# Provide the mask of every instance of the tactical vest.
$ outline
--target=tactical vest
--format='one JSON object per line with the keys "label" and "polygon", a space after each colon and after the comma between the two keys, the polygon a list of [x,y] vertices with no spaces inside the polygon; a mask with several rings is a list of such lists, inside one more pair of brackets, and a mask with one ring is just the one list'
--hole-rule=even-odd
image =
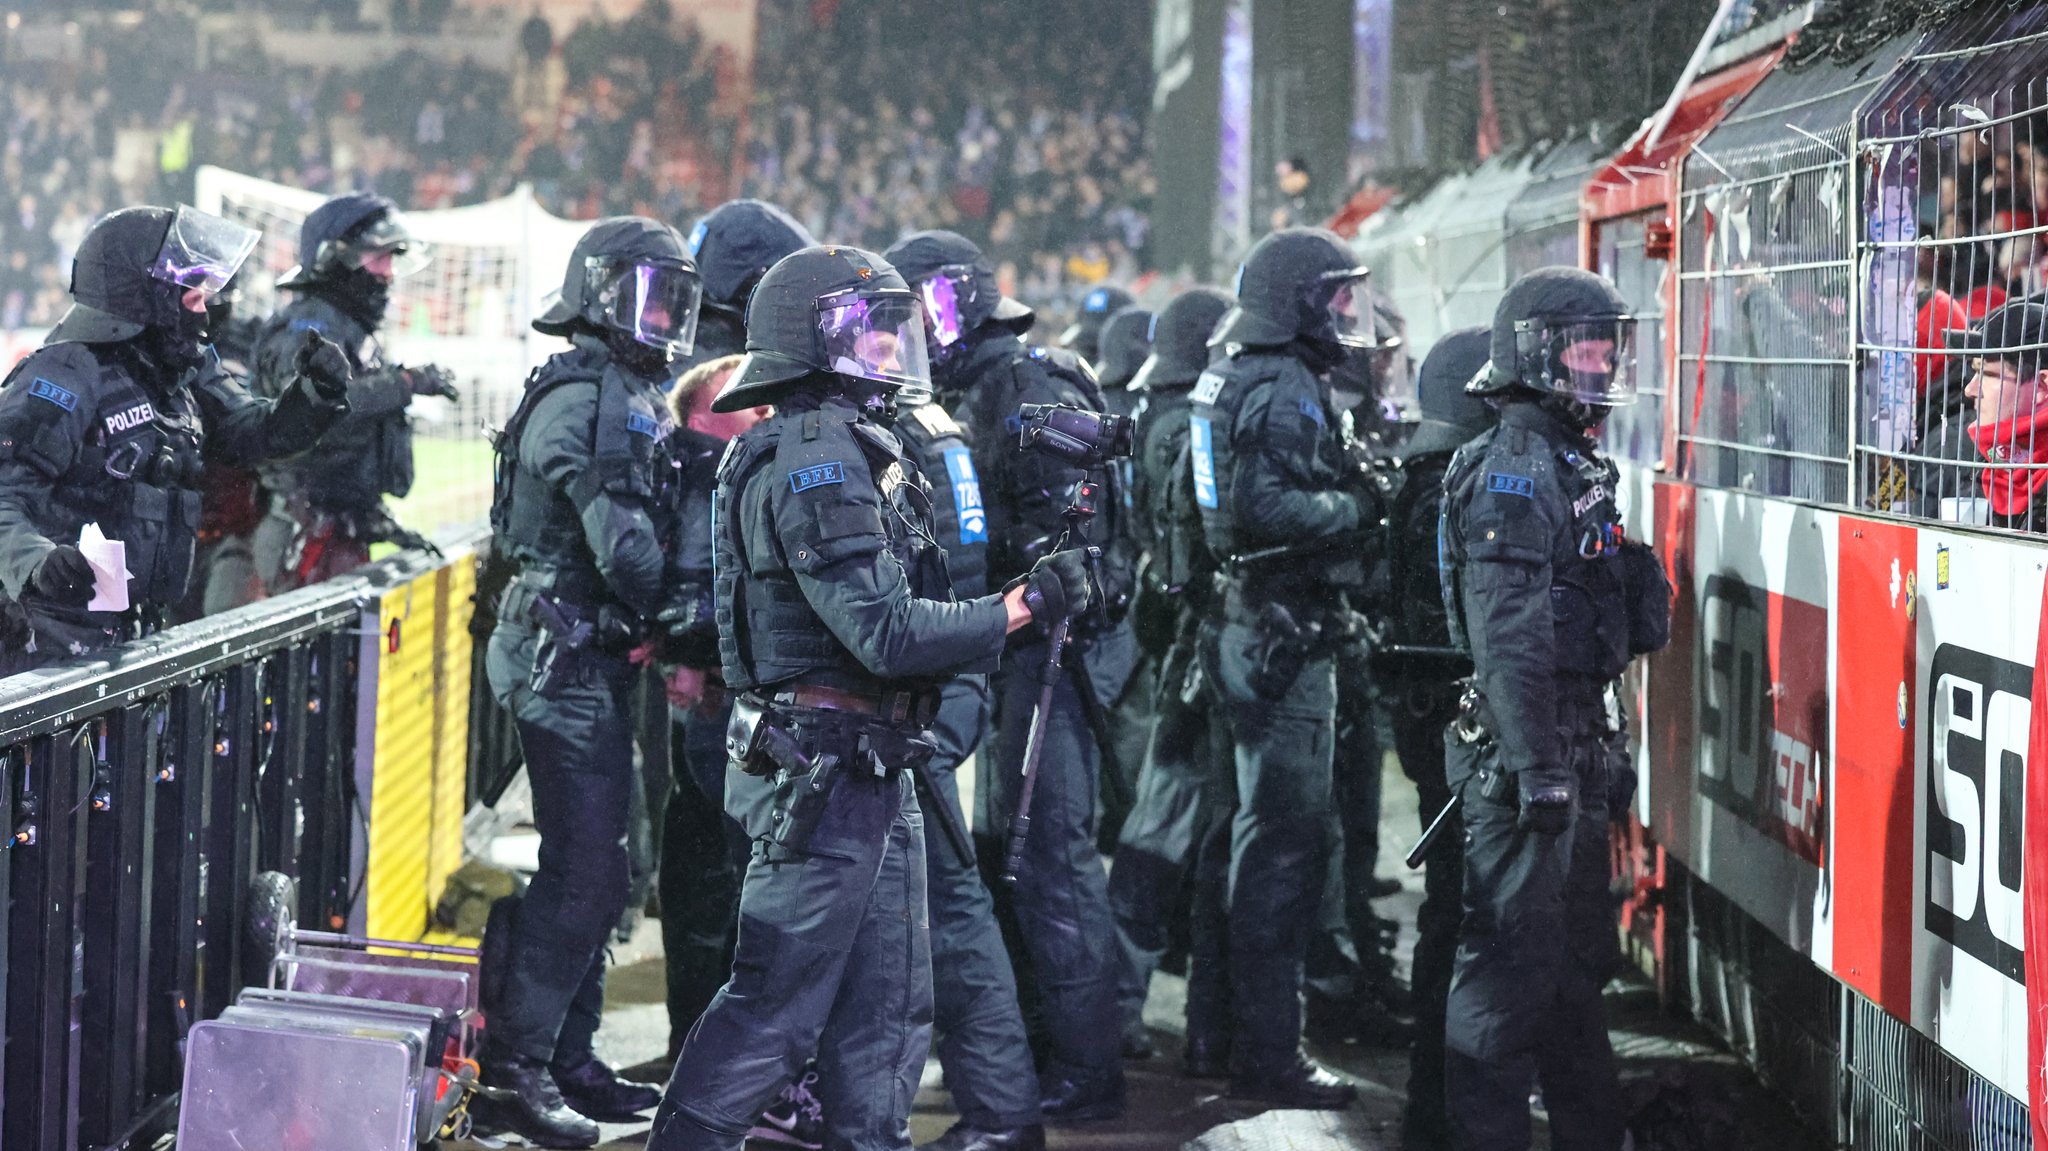
{"label": "tactical vest", "polygon": [[[982,486],[965,430],[939,404],[927,403],[900,413],[893,427],[906,456],[916,464],[933,490],[933,534],[944,549],[954,591],[967,599],[986,594],[988,529]],[[941,487],[950,491],[950,498],[936,494]]]}
{"label": "tactical vest", "polygon": [[[402,497],[410,491],[415,477],[411,424],[408,412],[402,409],[369,417],[345,417],[305,454],[268,470],[273,476],[284,472],[286,486],[302,494],[313,506],[341,510],[361,510],[380,502],[384,494]],[[378,339],[361,323],[326,300],[309,293],[293,300],[267,320],[256,342],[257,364],[266,393],[273,398],[294,377],[289,357],[296,354],[303,331],[313,330],[342,349],[356,378],[390,370]]]}
{"label": "tactical vest", "polygon": [[1134,454],[1133,507],[1140,530],[1140,544],[1152,555],[1148,576],[1158,589],[1177,595],[1202,591],[1217,566],[1204,541],[1200,509],[1196,502],[1189,447],[1190,397],[1186,388],[1168,390],[1156,389],[1145,396],[1137,408],[1137,442]]}
{"label": "tactical vest", "polygon": [[[182,379],[167,388],[145,387],[115,345],[63,345],[89,352],[98,368],[97,381],[37,376],[37,355],[22,361],[1,387],[14,386],[20,377],[50,400],[48,423],[6,430],[16,453],[49,469],[64,457],[47,438],[63,433],[57,417],[81,404],[91,404],[92,416],[84,442],[73,446],[70,462],[34,513],[37,530],[58,543],[75,542],[84,523],[97,522],[107,538],[124,542],[131,604],[162,606],[180,601],[186,593],[197,535],[202,521],[203,424],[197,402]],[[39,413],[44,405],[31,405],[29,410]]]}
{"label": "tactical vest", "polygon": [[[776,414],[733,439],[720,463],[712,516],[715,608],[724,681],[735,691],[798,680],[870,691],[876,678],[840,643],[804,596],[776,535],[771,499],[761,504],[748,499],[757,485],[777,483],[801,470],[802,445],[819,437],[823,421],[836,416],[816,409]],[[901,445],[888,431],[857,421],[851,429],[879,490],[886,549],[901,563],[916,596],[951,600],[945,555],[934,536],[932,496],[917,468],[906,464]]]}
{"label": "tactical vest", "polygon": [[1423,647],[1446,647],[1451,643],[1439,568],[1439,537],[1445,472],[1452,456],[1447,452],[1428,452],[1403,459],[1401,486],[1389,504],[1386,553],[1388,557],[1389,640],[1395,644]]}
{"label": "tactical vest", "polygon": [[[493,530],[520,562],[547,566],[596,588],[603,586],[577,510],[603,492],[636,502],[646,510],[665,548],[676,544],[681,518],[683,493],[679,465],[669,449],[674,424],[654,383],[638,380],[609,362],[601,353],[582,349],[555,356],[530,376],[518,407],[496,438],[497,459],[491,519]],[[532,414],[545,395],[568,383],[594,383],[599,387],[591,464],[568,491],[564,492],[519,458]]]}

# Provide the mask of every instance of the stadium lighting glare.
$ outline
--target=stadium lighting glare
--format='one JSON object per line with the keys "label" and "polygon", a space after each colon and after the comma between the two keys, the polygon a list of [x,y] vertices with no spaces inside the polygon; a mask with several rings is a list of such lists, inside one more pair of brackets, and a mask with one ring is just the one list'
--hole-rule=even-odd
{"label": "stadium lighting glare", "polygon": [[6,16],[6,26],[11,31],[20,28],[21,18],[20,13],[15,11],[9,11]]}

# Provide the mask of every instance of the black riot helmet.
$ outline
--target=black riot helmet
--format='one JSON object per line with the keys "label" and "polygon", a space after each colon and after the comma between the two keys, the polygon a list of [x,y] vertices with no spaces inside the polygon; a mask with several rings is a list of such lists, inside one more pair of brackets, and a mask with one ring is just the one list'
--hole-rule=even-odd
{"label": "black riot helmet", "polygon": [[1103,333],[1110,319],[1116,314],[1135,305],[1135,297],[1124,288],[1114,285],[1101,285],[1092,289],[1083,297],[1080,310],[1074,322],[1062,332],[1057,341],[1059,346],[1071,349],[1094,363],[1101,353]]}
{"label": "black riot helmet", "polygon": [[1479,394],[1504,393],[1516,387],[1598,411],[1578,413],[1593,422],[1610,407],[1633,403],[1636,397],[1634,339],[1636,320],[1612,283],[1603,277],[1575,267],[1555,266],[1528,273],[1511,284],[1497,308],[1490,336],[1491,371],[1471,384],[1470,389]]}
{"label": "black riot helmet", "polygon": [[883,257],[919,295],[926,317],[928,349],[935,363],[944,364],[973,342],[973,334],[984,324],[993,323],[1019,336],[1030,329],[1036,315],[1025,305],[1001,294],[995,271],[978,247],[965,237],[947,230],[927,230],[908,235],[888,248]]}
{"label": "black riot helmet", "polygon": [[567,337],[580,330],[601,336],[618,353],[644,347],[665,360],[691,352],[703,288],[694,264],[687,255],[681,235],[672,226],[644,217],[612,217],[595,222],[573,249],[559,294],[531,325],[544,334]]}
{"label": "black riot helmet", "polygon": [[1217,325],[1233,306],[1233,297],[1219,288],[1203,286],[1188,290],[1170,301],[1153,320],[1151,353],[1129,384],[1131,391],[1163,390],[1191,386],[1207,367],[1210,359],[1209,339]]}
{"label": "black riot helmet", "polygon": [[[49,342],[111,343],[130,339],[154,328],[195,350],[208,322],[204,306],[232,280],[260,238],[256,231],[183,205],[175,209],[148,206],[121,209],[98,220],[84,237],[74,258],[71,280],[72,307],[48,337]],[[185,305],[189,293],[199,292],[202,306],[196,312]]]}
{"label": "black riot helmet", "polygon": [[1405,447],[1405,454],[1452,451],[1479,434],[1497,419],[1496,410],[1481,397],[1470,392],[1467,385],[1487,372],[1491,334],[1489,328],[1476,326],[1451,332],[1439,338],[1419,369],[1417,389],[1421,420]]}
{"label": "black riot helmet", "polygon": [[722,204],[694,223],[686,244],[704,282],[704,309],[724,311],[743,321],[747,302],[757,283],[769,268],[790,253],[817,244],[806,228],[778,206],[756,199],[738,199]]}
{"label": "black riot helmet", "polygon": [[1126,387],[1150,353],[1153,313],[1139,307],[1127,307],[1113,315],[1104,326],[1099,339],[1099,356],[1091,362],[1097,371],[1098,381],[1104,389],[1118,389]]}
{"label": "black riot helmet", "polygon": [[713,412],[727,412],[772,403],[806,383],[822,381],[870,394],[893,393],[908,404],[930,398],[931,377],[925,342],[926,325],[918,296],[891,265],[873,253],[847,246],[812,246],[779,260],[760,280],[748,305],[746,355],[711,406]]}
{"label": "black riot helmet", "polygon": [[299,289],[318,284],[344,284],[359,277],[386,285],[422,269],[430,260],[429,248],[413,235],[394,201],[374,193],[354,192],[331,198],[307,215],[300,228],[298,254],[300,262],[277,280],[278,288]]}
{"label": "black riot helmet", "polygon": [[1295,227],[1274,231],[1255,244],[1239,269],[1236,305],[1211,338],[1216,344],[1249,347],[1292,346],[1305,354],[1314,368],[1324,372],[1340,360],[1345,347],[1365,348],[1374,346],[1373,311],[1367,285],[1368,274],[1334,233],[1318,228]]}

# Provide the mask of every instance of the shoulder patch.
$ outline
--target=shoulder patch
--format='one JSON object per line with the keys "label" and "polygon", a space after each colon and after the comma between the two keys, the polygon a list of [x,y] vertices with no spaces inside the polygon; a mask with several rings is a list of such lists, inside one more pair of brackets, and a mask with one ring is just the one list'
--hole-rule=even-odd
{"label": "shoulder patch", "polygon": [[831,461],[790,472],[789,481],[793,493],[799,493],[822,486],[845,483],[845,474],[843,461]]}
{"label": "shoulder patch", "polygon": [[44,378],[38,377],[32,380],[28,390],[31,396],[48,402],[68,412],[75,411],[79,397],[73,392]]}
{"label": "shoulder patch", "polygon": [[1204,371],[1199,378],[1191,394],[1191,401],[1214,406],[1226,382],[1222,374],[1212,371]]}
{"label": "shoulder patch", "polygon": [[1326,417],[1320,402],[1313,399],[1301,399],[1298,404],[1300,413],[1320,427],[1327,427]]}
{"label": "shoulder patch", "polygon": [[1034,346],[1029,348],[1028,355],[1033,359],[1042,361],[1048,358],[1047,350],[1041,346]]}
{"label": "shoulder patch", "polygon": [[697,257],[701,251],[702,244],[708,233],[708,225],[700,220],[693,228],[687,239],[687,247],[693,259]]}
{"label": "shoulder patch", "polygon": [[641,435],[651,438],[660,438],[660,427],[656,420],[646,414],[638,412],[629,412],[626,421],[626,428],[629,433]]}
{"label": "shoulder patch", "polygon": [[324,334],[327,329],[326,325],[317,320],[301,318],[290,321],[289,330],[296,331],[309,330]]}
{"label": "shoulder patch", "polygon": [[1534,482],[1532,478],[1515,474],[1490,471],[1487,475],[1487,491],[1513,495],[1528,499],[1534,499]]}
{"label": "shoulder patch", "polygon": [[914,419],[933,437],[960,436],[964,434],[959,424],[937,403],[927,403],[912,409],[911,413]]}

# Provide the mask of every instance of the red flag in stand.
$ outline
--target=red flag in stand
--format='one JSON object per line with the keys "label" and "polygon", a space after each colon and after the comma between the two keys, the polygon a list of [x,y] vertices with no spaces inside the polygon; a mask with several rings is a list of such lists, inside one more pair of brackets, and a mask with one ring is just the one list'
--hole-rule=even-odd
{"label": "red flag in stand", "polygon": [[2048,1151],[2048,1070],[2044,1070],[2044,1051],[2048,1051],[2048,897],[2048,824],[2048,586],[2044,586],[2044,601],[2035,654],[2023,830],[2024,856],[2022,886],[2027,895],[2024,913],[2024,967],[2028,1016],[2027,1043],[2029,1112],[2035,1151]]}

